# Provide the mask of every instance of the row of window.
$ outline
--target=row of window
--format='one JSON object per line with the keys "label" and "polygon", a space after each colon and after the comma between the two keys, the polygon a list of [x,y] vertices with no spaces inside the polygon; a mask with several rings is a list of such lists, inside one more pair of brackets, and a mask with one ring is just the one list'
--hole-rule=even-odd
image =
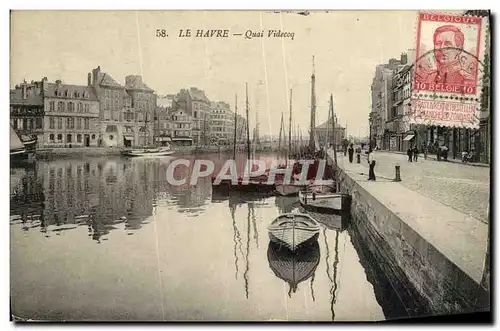
{"label": "row of window", "polygon": [[194,109],[198,109],[208,111],[210,110],[209,106],[205,104],[201,103],[193,102],[193,107]]}
{"label": "row of window", "polygon": [[[66,125],[65,129],[82,129],[82,121],[83,123],[83,129],[90,129],[90,120],[89,118],[85,118],[77,117],[78,118],[67,117],[66,120]],[[49,129],[56,129],[56,125],[58,129],[63,129],[63,127],[64,117],[50,117],[49,120]]]}
{"label": "row of window", "polygon": [[111,112],[107,111],[105,112],[104,113],[104,119],[107,121],[113,120],[114,121],[119,121],[121,120],[129,122],[137,121],[140,122],[149,121],[147,122],[152,122],[154,116],[150,113],[134,112],[128,111],[122,112],[124,113],[118,112]]}
{"label": "row of window", "polygon": [[[64,142],[69,143],[75,142],[78,143],[82,143],[83,141],[84,135],[80,134],[72,135],[74,134],[68,134],[66,135],[66,139],[67,140],[63,141],[63,134],[50,134],[49,136],[49,140],[50,142],[54,142],[56,141],[62,143]],[[87,136],[93,140],[97,139],[96,138],[96,134],[91,134],[93,135],[89,136]],[[73,139],[76,135],[76,141],[73,141]]]}
{"label": "row of window", "polygon": [[[75,112],[86,113],[90,112],[90,104],[80,102],[78,103],[60,101],[58,102],[57,103],[57,112]],[[56,109],[56,105],[55,101],[50,101],[49,104],[49,111],[55,111]]]}
{"label": "row of window", "polygon": [[176,121],[188,121],[190,120],[189,117],[190,116],[173,116],[173,120]]}
{"label": "row of window", "polygon": [[189,131],[176,131],[178,130],[174,131],[174,136],[190,136],[191,134],[191,132]]}
{"label": "row of window", "polygon": [[88,99],[89,97],[89,93],[86,91],[83,92],[75,91],[72,93],[68,90],[65,90],[64,92],[60,90],[55,90],[55,96],[61,97],[63,96],[65,97],[82,98]]}
{"label": "row of window", "polygon": [[404,88],[392,93],[394,94],[391,96],[393,97],[393,101],[397,101],[404,100],[410,98],[411,94],[410,88],[409,86],[405,86]]}
{"label": "row of window", "polygon": [[234,118],[229,115],[213,115],[212,113],[211,118],[216,119],[221,119],[232,120],[230,119]]}
{"label": "row of window", "polygon": [[175,127],[181,129],[190,129],[191,125],[188,123],[176,123]]}
{"label": "row of window", "polygon": [[40,117],[36,118],[15,118],[11,119],[11,123],[13,127],[15,130],[20,129],[26,130],[37,129],[42,129],[43,127],[43,119]]}

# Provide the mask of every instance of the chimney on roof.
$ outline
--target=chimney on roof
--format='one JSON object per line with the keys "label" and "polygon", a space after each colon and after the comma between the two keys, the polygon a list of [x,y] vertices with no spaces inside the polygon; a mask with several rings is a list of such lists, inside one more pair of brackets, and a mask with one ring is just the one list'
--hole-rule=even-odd
{"label": "chimney on roof", "polygon": [[42,85],[42,93],[44,93],[48,91],[48,81],[47,77],[43,77],[41,81]]}
{"label": "chimney on roof", "polygon": [[24,101],[27,97],[27,86],[25,80],[22,85],[22,98]]}
{"label": "chimney on roof", "polygon": [[92,77],[91,73],[88,73],[88,86],[92,86]]}
{"label": "chimney on roof", "polygon": [[97,86],[98,85],[98,81],[100,74],[100,66],[98,66],[98,67],[92,70],[92,84],[93,86]]}
{"label": "chimney on roof", "polygon": [[405,53],[401,53],[401,64],[407,64],[408,60],[407,62],[407,54]]}

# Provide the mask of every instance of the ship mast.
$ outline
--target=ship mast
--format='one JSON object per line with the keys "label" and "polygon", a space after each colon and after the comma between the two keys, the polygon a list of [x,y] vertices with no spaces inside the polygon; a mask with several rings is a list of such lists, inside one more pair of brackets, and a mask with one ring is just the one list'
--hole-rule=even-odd
{"label": "ship mast", "polygon": [[291,149],[291,143],[292,139],[291,139],[292,121],[292,89],[290,89],[290,104],[289,123],[289,134],[288,149],[288,153],[287,157],[286,166],[288,166],[288,160],[290,159]]}
{"label": "ship mast", "polygon": [[330,98],[330,113],[332,118],[333,136],[333,140],[332,138],[333,143],[334,159],[336,166],[337,164],[336,143],[335,138],[336,138],[335,131],[335,117],[333,105],[333,97],[331,93]]}
{"label": "ship mast", "polygon": [[283,127],[284,126],[283,119],[283,111],[281,115],[280,129],[279,133],[278,150],[278,156],[281,150],[281,143]]}
{"label": "ship mast", "polygon": [[236,150],[237,136],[236,138],[237,130],[237,93],[235,96],[235,108],[234,117],[234,121],[233,146],[233,159],[236,160]]}
{"label": "ship mast", "polygon": [[249,122],[249,110],[248,91],[248,83],[246,83],[246,114],[247,138],[247,164],[249,163],[248,160],[250,160],[251,157],[250,152],[251,154],[250,147],[250,141]]}
{"label": "ship mast", "polygon": [[313,56],[313,66],[311,78],[311,103],[310,132],[309,147],[311,151],[315,151],[315,143],[314,137],[315,119],[316,103],[315,88],[315,73],[314,58],[314,54]]}

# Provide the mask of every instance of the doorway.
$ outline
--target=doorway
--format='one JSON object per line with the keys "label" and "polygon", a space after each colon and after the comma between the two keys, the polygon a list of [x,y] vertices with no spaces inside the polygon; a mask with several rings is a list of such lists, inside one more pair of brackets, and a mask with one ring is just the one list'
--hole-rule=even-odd
{"label": "doorway", "polygon": [[85,147],[89,147],[90,145],[90,135],[86,134],[84,136],[84,143]]}
{"label": "doorway", "polygon": [[126,137],[124,137],[123,144],[124,142],[124,147],[130,148],[131,146],[132,148],[132,140],[130,138]]}

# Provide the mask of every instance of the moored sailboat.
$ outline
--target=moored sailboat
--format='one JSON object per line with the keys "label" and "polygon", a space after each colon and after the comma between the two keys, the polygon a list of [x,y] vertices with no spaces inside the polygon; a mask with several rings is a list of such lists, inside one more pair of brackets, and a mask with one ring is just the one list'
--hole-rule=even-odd
{"label": "moored sailboat", "polygon": [[[346,194],[340,193],[339,182],[337,177],[335,180],[335,186],[330,186],[310,187],[306,190],[299,192],[299,200],[301,205],[304,209],[324,213],[329,213],[348,212],[350,208],[351,197]],[[333,130],[335,133],[335,118],[333,108],[333,97],[331,94],[330,99],[330,113],[333,125]],[[336,165],[337,163],[335,139],[335,134],[333,134],[333,141],[334,161]],[[327,146],[325,152],[325,157],[327,157]]]}
{"label": "moored sailboat", "polygon": [[28,160],[29,153],[26,149],[26,147],[15,131],[13,127],[11,125],[10,130],[10,161],[11,165],[26,161]]}
{"label": "moored sailboat", "polygon": [[[275,184],[268,184],[268,175],[265,173],[259,176],[251,176],[247,181],[240,177],[236,183],[228,179],[224,179],[217,183],[216,182],[216,176],[212,177],[212,187],[214,190],[225,191],[250,192],[269,193],[273,193],[275,189]],[[247,160],[251,160],[251,149],[249,125],[249,110],[248,91],[248,87],[246,84],[246,128],[247,142],[246,146],[247,154]],[[236,147],[234,147],[233,154],[233,159],[236,160]],[[237,111],[237,99],[236,97],[235,114]],[[236,144],[236,138],[234,138],[234,144]],[[235,129],[234,135],[236,135],[236,131]],[[235,115],[235,121],[237,119]]]}

